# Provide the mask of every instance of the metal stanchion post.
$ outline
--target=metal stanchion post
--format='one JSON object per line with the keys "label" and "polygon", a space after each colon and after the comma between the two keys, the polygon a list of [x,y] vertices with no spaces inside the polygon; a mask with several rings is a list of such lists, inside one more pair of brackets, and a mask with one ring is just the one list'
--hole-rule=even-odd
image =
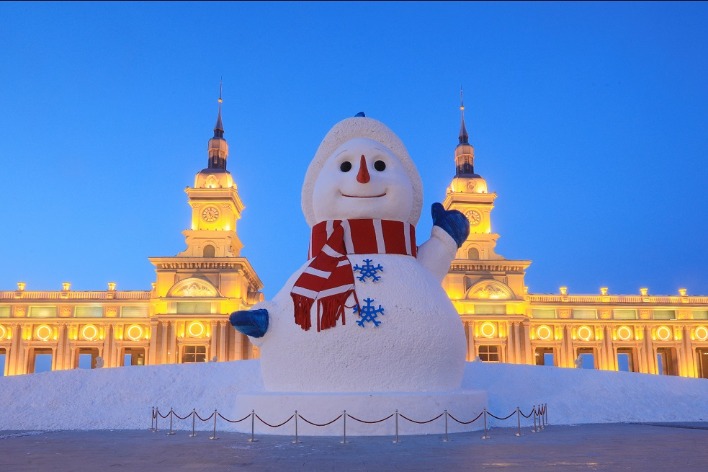
{"label": "metal stanchion post", "polygon": [[155,427],[154,432],[158,432],[159,431],[158,426],[158,422],[160,415],[159,410],[160,409],[156,407],[155,410]]}
{"label": "metal stanchion post", "polygon": [[151,424],[150,431],[155,432],[155,426],[154,428],[155,418],[155,408],[153,405],[151,415]]}
{"label": "metal stanchion post", "polygon": [[539,431],[537,431],[537,414],[536,405],[534,405],[533,408],[532,412],[533,414],[533,421],[534,423],[532,431],[533,432],[535,433]]}
{"label": "metal stanchion post", "polygon": [[548,424],[548,419],[547,408],[547,404],[548,403],[544,404],[544,420],[546,427]]}
{"label": "metal stanchion post", "polygon": [[518,406],[516,407],[517,421],[517,431],[516,435],[517,437],[521,436],[520,417],[520,410]]}
{"label": "metal stanchion post", "polygon": [[173,430],[173,414],[174,416],[173,408],[171,408],[170,411],[169,415],[170,417],[170,429],[167,435],[174,435],[175,433]]}
{"label": "metal stanchion post", "polygon": [[448,411],[446,410],[444,410],[445,418],[445,434],[444,441],[447,442],[448,440]]}
{"label": "metal stanchion post", "polygon": [[219,439],[218,438],[216,435],[216,429],[217,415],[217,411],[215,408],[214,413],[214,414],[213,435],[208,439],[213,440]]}
{"label": "metal stanchion post", "polygon": [[299,443],[298,436],[298,412],[296,409],[294,414],[295,420],[295,440],[292,442],[296,444]]}
{"label": "metal stanchion post", "polygon": [[347,443],[346,438],[346,419],[347,415],[346,410],[343,410],[343,439],[342,444],[346,444]]}
{"label": "metal stanchion post", "polygon": [[399,441],[399,413],[397,409],[395,411],[395,438],[394,443],[398,443]]}
{"label": "metal stanchion post", "polygon": [[489,439],[487,423],[487,410],[486,407],[483,411],[484,429],[484,434],[482,438],[483,439]]}
{"label": "metal stanchion post", "polygon": [[251,417],[252,428],[251,429],[251,437],[249,440],[249,442],[255,442],[254,434],[255,424],[255,412],[256,411],[252,410]]}
{"label": "metal stanchion post", "polygon": [[195,427],[196,412],[194,408],[193,410],[192,415],[192,432],[190,436],[188,437],[194,437],[196,436]]}

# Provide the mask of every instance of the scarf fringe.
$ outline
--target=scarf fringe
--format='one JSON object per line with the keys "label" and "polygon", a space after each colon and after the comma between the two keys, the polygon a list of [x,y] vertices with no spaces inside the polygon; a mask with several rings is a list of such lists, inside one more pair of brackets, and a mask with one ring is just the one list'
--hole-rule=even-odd
{"label": "scarf fringe", "polygon": [[299,325],[303,330],[308,331],[311,327],[311,320],[310,313],[314,300],[301,295],[291,293],[294,304],[294,313],[295,323]]}

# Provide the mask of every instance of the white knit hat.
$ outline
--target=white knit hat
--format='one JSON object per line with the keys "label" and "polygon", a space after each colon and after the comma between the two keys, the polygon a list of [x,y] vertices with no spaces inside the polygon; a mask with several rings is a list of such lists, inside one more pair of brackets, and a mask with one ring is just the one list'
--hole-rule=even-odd
{"label": "white knit hat", "polygon": [[403,143],[388,127],[379,121],[371,118],[357,116],[338,122],[325,136],[307,170],[302,188],[301,205],[307,223],[311,227],[318,223],[315,218],[312,199],[316,180],[325,162],[338,147],[349,140],[357,138],[367,138],[382,144],[392,152],[401,162],[409,177],[413,187],[413,203],[411,213],[408,218],[407,222],[415,226],[420,216],[423,198],[422,184],[420,176]]}

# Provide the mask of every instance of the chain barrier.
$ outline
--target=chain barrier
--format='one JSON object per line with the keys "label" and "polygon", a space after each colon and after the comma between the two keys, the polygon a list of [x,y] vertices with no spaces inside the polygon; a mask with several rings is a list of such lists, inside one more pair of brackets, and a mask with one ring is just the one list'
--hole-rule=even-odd
{"label": "chain barrier", "polygon": [[233,420],[224,416],[215,409],[212,414],[204,418],[197,413],[196,409],[184,416],[178,415],[172,407],[168,413],[163,415],[157,406],[151,408],[151,425],[149,431],[158,432],[158,422],[160,418],[165,419],[169,418],[170,425],[167,435],[174,435],[174,417],[182,421],[192,417],[192,429],[190,437],[196,437],[196,419],[204,423],[213,419],[212,435],[208,439],[217,440],[217,419],[220,418],[229,423],[239,423],[251,418],[251,436],[248,442],[255,442],[255,418],[270,428],[280,428],[294,419],[295,427],[295,438],[293,443],[299,443],[298,419],[316,427],[326,427],[343,418],[343,437],[342,444],[347,444],[347,427],[346,423],[347,417],[362,424],[378,424],[395,417],[395,436],[394,443],[399,443],[399,417],[409,422],[421,425],[430,423],[439,419],[444,416],[445,420],[444,441],[448,441],[448,418],[461,425],[470,425],[483,417],[484,431],[483,439],[490,439],[487,417],[490,416],[499,421],[505,421],[516,415],[517,423],[517,431],[514,436],[521,436],[521,417],[528,419],[533,417],[533,425],[532,432],[541,432],[548,424],[548,416],[547,404],[534,405],[530,413],[526,414],[518,407],[511,413],[504,417],[497,416],[485,409],[474,418],[468,421],[460,420],[446,410],[442,413],[428,420],[418,421],[405,416],[397,410],[388,416],[377,420],[364,420],[348,414],[345,410],[338,416],[330,421],[323,423],[316,423],[300,415],[297,410],[286,420],[278,424],[270,424],[253,411],[242,418]]}

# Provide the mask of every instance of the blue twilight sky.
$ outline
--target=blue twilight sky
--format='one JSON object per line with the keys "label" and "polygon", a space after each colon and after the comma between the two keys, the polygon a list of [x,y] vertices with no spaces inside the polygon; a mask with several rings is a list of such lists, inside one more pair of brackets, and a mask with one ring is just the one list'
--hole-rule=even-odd
{"label": "blue twilight sky", "polygon": [[246,207],[237,229],[246,255],[265,284],[265,295],[271,298],[305,258],[309,231],[300,209],[300,188],[305,171],[321,139],[333,124],[360,111],[389,125],[404,141],[423,176],[425,207],[418,229],[422,241],[430,233],[429,205],[442,199],[454,173],[453,155],[459,127],[459,88],[464,86],[468,129],[476,152],[476,170],[497,194],[492,229],[501,235],[496,250],[507,258],[533,260],[525,280],[532,293],[554,293],[565,284],[571,293],[597,293],[602,285],[614,293],[636,293],[644,285],[656,294],[675,294],[683,286],[692,294],[708,294],[708,190],[708,3],[424,3],[83,3],[0,3],[0,8],[0,148],[3,212],[0,251],[0,290],[13,290],[23,280],[29,290],[57,290],[68,280],[75,290],[104,290],[108,281],[116,281],[119,289],[149,289],[155,275],[148,256],[173,256],[186,247],[181,232],[191,224],[184,189],[207,163],[206,146],[215,122],[220,76],[224,87],[223,119],[231,152],[228,163]]}

